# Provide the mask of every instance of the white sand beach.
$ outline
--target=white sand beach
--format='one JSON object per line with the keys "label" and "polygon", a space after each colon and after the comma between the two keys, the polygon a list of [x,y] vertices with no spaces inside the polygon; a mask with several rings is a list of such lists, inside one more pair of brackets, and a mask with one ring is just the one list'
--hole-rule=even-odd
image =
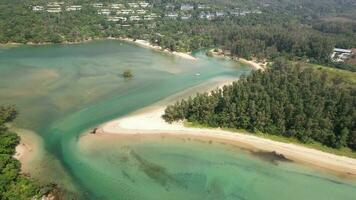
{"label": "white sand beach", "polygon": [[[154,45],[149,42],[145,40],[136,40],[129,38],[119,38],[120,40],[128,42],[135,44],[136,44],[143,47],[148,48],[155,50],[164,52],[179,57],[190,60],[197,60],[197,58],[196,58],[189,53],[185,53],[181,52],[171,51],[167,49],[163,49],[162,47]],[[107,38],[110,39],[114,39],[112,38]]]}
{"label": "white sand beach", "polygon": [[256,149],[264,151],[274,151],[279,154],[283,154],[287,158],[294,161],[331,171],[355,178],[356,178],[356,159],[336,155],[309,148],[299,145],[289,143],[285,143],[263,138],[248,134],[227,131],[219,129],[192,128],[186,127],[181,122],[170,124],[165,122],[161,117],[164,112],[164,107],[154,106],[144,109],[134,114],[118,119],[109,122],[99,127],[97,132],[100,138],[100,134],[127,134],[131,135],[148,134],[178,135],[180,134],[205,137],[212,139],[221,139],[226,140],[246,146],[246,145],[253,149]]}
{"label": "white sand beach", "polygon": [[237,80],[220,77],[220,79],[211,80],[207,87],[207,83],[201,85],[182,92],[159,102],[151,106],[144,108],[124,117],[110,121],[98,127],[97,134],[91,134],[83,137],[100,137],[104,135],[110,137],[110,135],[147,135],[157,134],[172,135],[188,135],[208,138],[213,140],[216,139],[224,140],[254,149],[282,154],[287,158],[296,162],[309,165],[349,177],[356,178],[356,159],[332,154],[300,145],[275,141],[250,134],[234,132],[218,129],[195,128],[185,127],[182,122],[170,124],[164,121],[161,117],[167,104],[171,103],[178,99],[184,98],[198,91],[209,91],[214,88],[220,87]]}

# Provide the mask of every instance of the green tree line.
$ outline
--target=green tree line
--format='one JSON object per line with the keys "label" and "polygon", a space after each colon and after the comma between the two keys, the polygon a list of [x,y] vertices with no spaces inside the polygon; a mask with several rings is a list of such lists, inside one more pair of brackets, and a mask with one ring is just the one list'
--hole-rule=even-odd
{"label": "green tree line", "polygon": [[11,122],[17,117],[17,112],[13,106],[0,106],[0,199],[5,200],[21,200],[38,199],[52,190],[53,186],[49,185],[45,186],[38,183],[34,180],[22,174],[21,173],[21,163],[17,160],[13,158],[15,151],[16,146],[20,143],[20,138],[14,133],[8,130],[6,124]]}
{"label": "green tree line", "polygon": [[298,66],[292,66],[278,58],[272,68],[264,72],[257,71],[228,86],[215,90],[210,93],[199,94],[195,97],[183,100],[167,107],[163,118],[168,122],[184,120],[214,127],[244,129],[254,132],[260,132],[296,138],[303,142],[315,141],[334,148],[348,147],[356,151],[356,90],[355,85],[349,84],[338,78],[330,78],[327,73],[314,69]]}

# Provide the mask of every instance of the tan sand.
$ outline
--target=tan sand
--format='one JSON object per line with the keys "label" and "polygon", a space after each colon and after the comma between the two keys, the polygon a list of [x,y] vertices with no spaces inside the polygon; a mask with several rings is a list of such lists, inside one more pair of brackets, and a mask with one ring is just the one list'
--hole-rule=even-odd
{"label": "tan sand", "polygon": [[188,135],[213,139],[225,140],[240,144],[251,148],[269,152],[274,151],[279,154],[283,154],[287,158],[294,161],[334,172],[346,177],[356,178],[356,159],[336,155],[305,147],[300,145],[275,141],[259,137],[253,135],[227,131],[219,129],[213,129],[193,128],[185,127],[182,122],[170,124],[166,123],[161,117],[164,112],[165,105],[157,104],[143,109],[125,117],[111,121],[99,127],[98,132],[100,136],[102,133],[107,134],[132,135],[150,135],[154,134],[175,135]]}
{"label": "tan sand", "polygon": [[239,58],[234,56],[232,56],[231,57],[230,52],[227,56],[222,49],[218,49],[217,53],[216,51],[215,53],[214,49],[212,49],[208,51],[210,52],[212,56],[220,58],[236,60],[236,61],[247,64],[251,66],[255,69],[264,71],[267,67],[267,62],[263,63],[259,62],[256,60],[248,60],[243,58]]}
{"label": "tan sand", "polygon": [[266,65],[261,63],[258,63],[257,61],[242,59],[244,58],[240,58],[237,60],[243,63],[247,63],[246,64],[250,65],[257,70],[261,70],[264,71],[266,69]]}
{"label": "tan sand", "polygon": [[[145,40],[134,40],[130,38],[118,38],[121,40],[135,44],[136,44],[143,47],[148,48],[155,50],[164,52],[175,56],[190,60],[197,60],[197,58],[196,58],[189,53],[185,53],[181,52],[171,51],[167,49],[163,49],[162,47],[154,45],[149,42]],[[112,38],[107,38],[110,39],[114,39]]]}
{"label": "tan sand", "polygon": [[23,173],[28,173],[32,172],[34,167],[37,166],[43,155],[43,143],[41,138],[33,132],[29,130],[23,129],[13,128],[12,130],[17,133],[20,137],[21,138],[20,143],[16,148],[16,152],[14,156],[14,158],[20,161],[21,163],[21,168]]}

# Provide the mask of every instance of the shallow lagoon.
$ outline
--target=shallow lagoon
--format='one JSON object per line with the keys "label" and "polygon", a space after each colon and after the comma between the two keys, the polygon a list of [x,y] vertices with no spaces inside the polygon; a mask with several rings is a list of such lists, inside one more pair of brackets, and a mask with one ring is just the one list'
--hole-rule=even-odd
{"label": "shallow lagoon", "polygon": [[[228,148],[224,145],[179,140],[172,138],[141,139],[139,140],[125,139],[89,145],[83,150],[78,144],[80,136],[84,131],[106,121],[126,114],[156,102],[185,89],[200,84],[217,77],[237,77],[250,72],[251,68],[232,61],[206,57],[202,52],[197,52],[198,61],[186,60],[119,41],[99,41],[84,44],[66,45],[26,46],[15,48],[0,48],[0,104],[15,104],[21,113],[16,122],[17,127],[32,130],[42,138],[44,147],[42,155],[32,166],[32,174],[43,181],[55,181],[67,190],[68,194],[90,199],[268,199],[285,199],[293,193],[297,199],[352,199],[356,194],[355,183],[291,163],[282,163],[278,164],[266,162],[241,150]],[[126,69],[131,69],[135,77],[130,80],[122,78],[121,73]]]}

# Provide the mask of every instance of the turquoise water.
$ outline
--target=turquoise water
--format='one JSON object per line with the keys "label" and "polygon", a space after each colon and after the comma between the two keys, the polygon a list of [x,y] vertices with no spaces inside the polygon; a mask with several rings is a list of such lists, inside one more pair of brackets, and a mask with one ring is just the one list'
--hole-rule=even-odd
{"label": "turquoise water", "polygon": [[[220,144],[212,144],[172,138],[140,139],[122,138],[118,140],[101,141],[80,145],[80,135],[86,130],[106,121],[129,113],[163,99],[178,92],[217,77],[237,77],[250,72],[250,68],[231,61],[207,57],[201,52],[197,52],[198,61],[186,60],[118,41],[100,41],[77,45],[62,45],[28,46],[16,48],[0,48],[0,104],[15,104],[21,113],[15,124],[21,128],[33,130],[43,139],[45,155],[40,165],[33,167],[35,177],[41,180],[55,182],[65,189],[68,196],[74,195],[84,199],[284,199],[288,197],[292,199],[351,199],[356,195],[356,183],[342,179],[291,163],[270,163],[246,152]],[[129,80],[122,78],[121,73],[127,69],[133,70],[134,78]],[[294,198],[289,195],[296,194]]]}

